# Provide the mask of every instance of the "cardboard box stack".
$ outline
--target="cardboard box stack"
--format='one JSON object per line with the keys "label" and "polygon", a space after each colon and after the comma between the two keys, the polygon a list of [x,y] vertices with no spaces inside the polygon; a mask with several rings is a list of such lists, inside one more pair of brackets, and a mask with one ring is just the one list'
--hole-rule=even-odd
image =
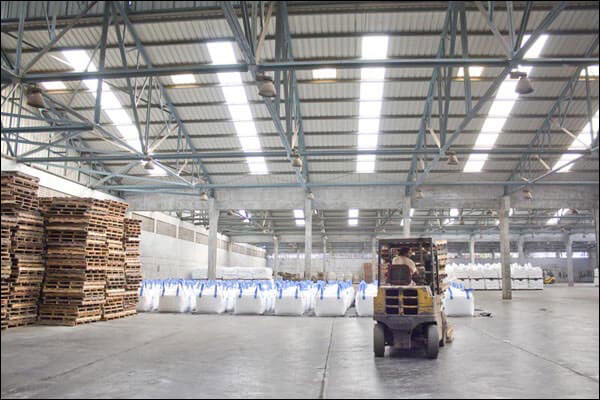
{"label": "cardboard box stack", "polygon": [[37,194],[39,189],[39,179],[17,172],[1,172],[1,209],[3,225],[2,232],[3,247],[2,258],[2,328],[29,325],[35,323],[37,319],[39,297],[44,275],[44,221],[40,212]]}

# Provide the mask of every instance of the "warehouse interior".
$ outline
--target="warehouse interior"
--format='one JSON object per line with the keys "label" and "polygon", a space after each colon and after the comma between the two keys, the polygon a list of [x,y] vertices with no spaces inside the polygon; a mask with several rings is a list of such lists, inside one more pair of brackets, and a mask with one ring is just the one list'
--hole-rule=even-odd
{"label": "warehouse interior", "polygon": [[[599,13],[597,1],[416,2],[374,1],[2,1],[1,9],[2,316],[1,398],[307,398],[491,398],[599,398],[599,292],[598,288],[599,186]],[[428,294],[443,304],[444,326],[435,355],[399,348],[395,332],[385,331],[385,357],[377,357],[378,298],[395,261],[385,261],[386,240],[427,240],[436,265]],[[469,311],[453,314],[453,305],[460,301]],[[331,310],[322,305],[331,292]]]}

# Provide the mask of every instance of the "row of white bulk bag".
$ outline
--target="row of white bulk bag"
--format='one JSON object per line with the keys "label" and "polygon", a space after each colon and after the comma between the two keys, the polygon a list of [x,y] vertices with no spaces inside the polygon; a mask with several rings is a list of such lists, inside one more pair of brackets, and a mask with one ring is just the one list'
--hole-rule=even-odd
{"label": "row of white bulk bag", "polygon": [[354,300],[354,290],[350,282],[340,282],[336,284],[322,284],[320,288],[317,291],[314,308],[315,315],[319,317],[328,316],[344,316],[346,312],[352,304]]}
{"label": "row of white bulk bag", "polygon": [[373,316],[374,312],[374,299],[377,295],[378,288],[377,287],[377,282],[373,283],[367,283],[362,281],[359,286],[356,294],[355,303],[355,308],[358,316],[364,317],[368,317]]}
{"label": "row of white bulk bag", "polygon": [[466,289],[460,284],[452,282],[448,288],[446,289],[443,301],[445,312],[447,316],[473,316],[475,309],[475,299],[471,289]]}
{"label": "row of white bulk bag", "polygon": [[[462,279],[497,279],[501,278],[501,266],[499,263],[485,264],[457,264],[451,263],[446,266],[446,274],[451,280]],[[523,265],[514,262],[511,266],[511,277],[515,279],[539,279],[543,278],[543,272],[541,267],[532,267],[530,263]]]}

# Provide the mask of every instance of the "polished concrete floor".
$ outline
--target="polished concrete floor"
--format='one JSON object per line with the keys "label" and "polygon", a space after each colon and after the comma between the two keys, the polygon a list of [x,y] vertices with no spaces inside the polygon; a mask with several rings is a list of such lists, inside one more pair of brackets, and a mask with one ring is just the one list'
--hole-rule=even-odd
{"label": "polished concrete floor", "polygon": [[492,313],[492,317],[452,318],[456,333],[455,342],[442,349],[438,360],[423,359],[419,354],[392,354],[383,359],[374,359],[372,352],[372,320],[363,318],[265,317],[173,315],[146,314],[126,319],[71,328],[47,327],[27,327],[3,332],[1,336],[1,398],[99,398],[122,397],[138,398],[259,397],[429,398],[434,397],[599,398],[599,290],[590,286],[570,288],[556,285],[541,292],[515,292],[513,302],[501,302],[499,292],[476,293],[477,307]]}

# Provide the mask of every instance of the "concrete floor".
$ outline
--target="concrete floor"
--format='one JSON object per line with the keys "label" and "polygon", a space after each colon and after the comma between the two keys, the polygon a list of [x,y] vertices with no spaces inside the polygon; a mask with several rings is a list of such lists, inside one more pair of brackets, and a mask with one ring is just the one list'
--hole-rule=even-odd
{"label": "concrete floor", "polygon": [[442,349],[438,360],[427,360],[416,354],[394,354],[383,359],[374,359],[372,352],[372,320],[363,318],[320,318],[171,315],[145,314],[132,318],[71,328],[43,327],[27,327],[3,332],[1,336],[1,398],[91,398],[128,397],[132,398],[257,397],[323,397],[380,397],[429,398],[434,397],[599,398],[599,290],[590,286],[571,288],[558,285],[539,292],[515,292],[513,302],[499,302],[500,292],[476,293],[477,307],[492,312],[493,317],[452,318],[456,333],[456,341]]}

